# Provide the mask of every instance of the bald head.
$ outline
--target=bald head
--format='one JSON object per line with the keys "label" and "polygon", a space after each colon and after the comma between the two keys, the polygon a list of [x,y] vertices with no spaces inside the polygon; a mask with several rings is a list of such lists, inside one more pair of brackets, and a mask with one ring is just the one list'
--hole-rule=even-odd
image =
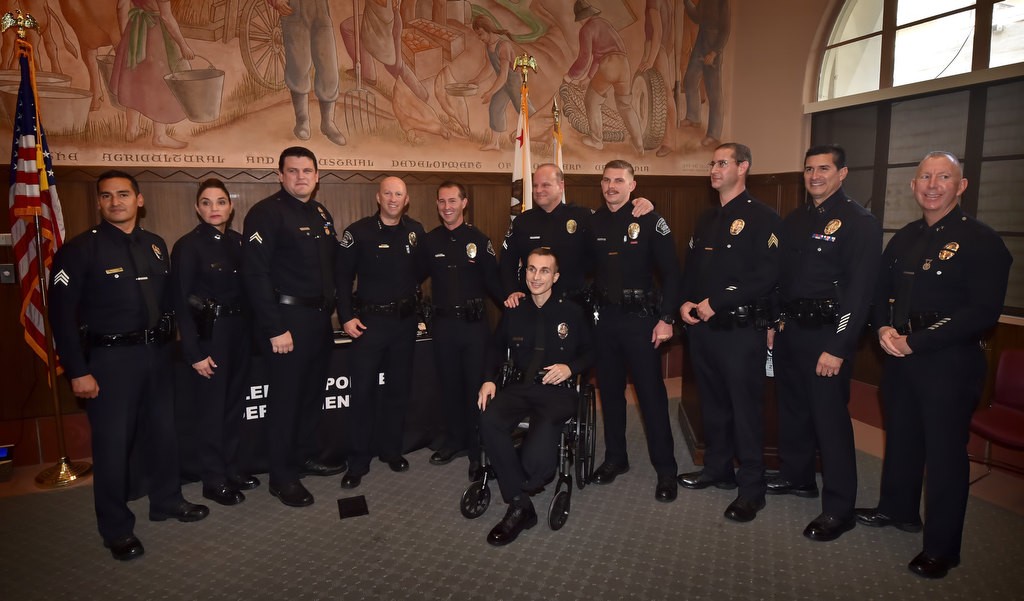
{"label": "bald head", "polygon": [[943,151],[929,152],[919,164],[911,186],[915,199],[921,209],[926,222],[930,227],[948,214],[955,208],[967,186],[968,182],[963,176],[962,166],[958,158],[951,153]]}
{"label": "bald head", "polygon": [[409,202],[406,186],[403,180],[397,177],[390,176],[385,178],[380,182],[379,189],[376,195],[376,200],[380,208],[381,221],[388,225],[396,225],[399,221]]}

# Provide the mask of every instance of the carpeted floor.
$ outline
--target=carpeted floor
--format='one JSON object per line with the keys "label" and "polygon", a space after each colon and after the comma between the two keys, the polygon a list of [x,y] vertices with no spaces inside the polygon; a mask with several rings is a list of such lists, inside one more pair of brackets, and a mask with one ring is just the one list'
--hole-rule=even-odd
{"label": "carpeted floor", "polygon": [[[505,549],[489,547],[484,536],[505,511],[495,485],[493,505],[482,518],[471,521],[461,517],[457,502],[467,483],[465,458],[442,467],[428,465],[429,449],[410,454],[411,471],[396,475],[377,462],[355,493],[338,488],[340,477],[305,479],[317,502],[303,510],[284,507],[261,486],[238,507],[212,506],[210,517],[200,523],[148,522],[145,499],[130,504],[140,518],[135,531],[146,547],[145,557],[125,564],[112,560],[96,532],[90,486],[0,499],[0,600],[141,599],[725,599],[894,599],[899,601],[949,599],[1019,599],[1024,581],[1024,518],[971,497],[961,565],[942,581],[926,581],[908,572],[905,565],[920,549],[922,535],[859,527],[832,543],[816,543],[801,537],[803,526],[819,513],[819,500],[769,496],[768,505],[751,524],[733,524],[721,515],[736,491],[681,491],[677,502],[662,505],[653,499],[655,475],[647,460],[638,414],[631,408],[629,434],[632,470],[610,485],[575,491],[569,521],[561,531],[551,532],[544,521]],[[880,460],[862,453],[859,457],[861,505],[877,500]],[[370,515],[339,521],[336,498],[366,494]],[[692,467],[677,428],[676,446],[682,472]],[[553,487],[534,498],[538,511],[546,511]],[[188,499],[202,501],[199,483],[183,487]]]}

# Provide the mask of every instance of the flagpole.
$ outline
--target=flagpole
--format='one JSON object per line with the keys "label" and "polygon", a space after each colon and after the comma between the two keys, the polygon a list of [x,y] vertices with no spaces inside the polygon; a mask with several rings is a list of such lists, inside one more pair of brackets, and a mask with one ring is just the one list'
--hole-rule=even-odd
{"label": "flagpole", "polygon": [[[57,433],[58,451],[60,458],[56,464],[40,472],[35,479],[37,485],[47,488],[54,488],[66,486],[90,473],[92,468],[90,463],[81,461],[75,462],[70,461],[67,451],[63,425],[63,419],[57,387],[56,356],[48,311],[46,273],[40,208],[34,212],[34,239],[36,250],[37,274],[46,346],[49,390],[54,410],[54,416]],[[17,10],[16,13],[5,13],[2,18],[2,32],[11,27],[17,27],[17,44],[19,58],[25,56],[29,71],[33,98],[38,98],[35,87],[33,47],[26,39],[26,29],[37,28],[37,23],[31,15]],[[43,144],[43,132],[38,109],[39,105],[36,101],[35,110],[37,156]],[[42,178],[46,177],[44,164]],[[13,187],[16,182],[10,182]]]}

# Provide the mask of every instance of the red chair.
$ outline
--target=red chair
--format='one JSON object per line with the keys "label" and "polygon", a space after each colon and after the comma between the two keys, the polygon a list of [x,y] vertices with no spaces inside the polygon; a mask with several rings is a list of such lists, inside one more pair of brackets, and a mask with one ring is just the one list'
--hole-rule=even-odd
{"label": "red chair", "polygon": [[969,460],[985,465],[987,469],[985,473],[970,482],[972,484],[990,474],[993,467],[1024,475],[1024,469],[1018,466],[991,459],[991,444],[1015,450],[1024,450],[1024,349],[1008,349],[1001,353],[997,367],[994,396],[989,406],[977,410],[973,415],[970,427],[971,432],[985,440],[984,456],[980,458],[972,455]]}

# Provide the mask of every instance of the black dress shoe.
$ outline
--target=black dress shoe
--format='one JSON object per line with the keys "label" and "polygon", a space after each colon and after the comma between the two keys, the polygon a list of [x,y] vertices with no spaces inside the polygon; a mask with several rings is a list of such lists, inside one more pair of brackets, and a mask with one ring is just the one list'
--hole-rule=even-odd
{"label": "black dress shoe", "polygon": [[199,504],[195,504],[182,500],[177,506],[164,510],[150,507],[149,518],[152,521],[162,521],[172,518],[182,522],[193,522],[202,520],[209,515],[209,510],[207,506]]}
{"label": "black dress shoe", "polygon": [[713,485],[717,488],[729,490],[736,488],[736,483],[733,478],[725,479],[715,479],[705,475],[705,470],[698,471],[680,474],[677,478],[678,484],[689,489],[703,489]]}
{"label": "black dress shoe", "polygon": [[738,497],[727,508],[724,513],[725,518],[738,522],[748,522],[754,520],[758,512],[765,507],[766,503],[763,496],[756,500]]}
{"label": "black dress shoe", "polygon": [[501,521],[488,533],[487,542],[492,545],[497,546],[506,545],[514,541],[523,530],[532,528],[538,521],[536,512],[532,504],[525,507],[512,503]]}
{"label": "black dress shoe", "polygon": [[456,458],[466,454],[465,450],[440,449],[432,454],[429,460],[430,464],[435,465],[446,465]]}
{"label": "black dress shoe", "polygon": [[278,487],[270,483],[269,490],[271,495],[278,498],[284,505],[292,507],[304,507],[314,504],[314,496],[297,480]]}
{"label": "black dress shoe", "polygon": [[358,487],[361,483],[361,479],[364,474],[357,474],[350,470],[349,470],[342,479],[340,483],[341,488],[346,489],[353,489]]}
{"label": "black dress shoe", "polygon": [[846,518],[842,518],[822,513],[809,524],[804,530],[803,535],[812,540],[823,542],[833,541],[838,538],[844,533],[854,528],[856,521],[853,517]]}
{"label": "black dress shoe", "polygon": [[476,460],[470,460],[468,471],[469,482],[475,482],[483,479],[484,475],[484,470],[480,462]]}
{"label": "black dress shoe", "polygon": [[593,473],[591,482],[598,484],[609,484],[615,480],[617,476],[625,473],[629,471],[629,467],[628,463],[624,464],[618,464],[608,461],[604,461]]}
{"label": "black dress shoe", "polygon": [[804,498],[817,498],[820,494],[816,483],[798,485],[780,476],[776,476],[767,480],[767,494],[776,495],[790,494]]}
{"label": "black dress shoe", "polygon": [[389,467],[392,471],[398,473],[407,471],[409,468],[409,462],[403,457],[400,456],[396,459],[390,459],[386,460],[382,458],[382,459]]}
{"label": "black dress shoe", "polygon": [[943,559],[930,556],[921,551],[908,565],[908,569],[916,574],[926,578],[935,579],[939,579],[945,577],[950,569],[957,567],[960,563],[959,558],[951,559]]}
{"label": "black dress shoe", "polygon": [[347,469],[347,462],[344,461],[338,465],[325,464],[312,459],[307,459],[300,469],[300,475],[305,476],[330,476],[339,474]]}
{"label": "black dress shoe", "polygon": [[676,478],[672,474],[659,476],[658,477],[655,494],[655,500],[666,503],[674,501],[677,497],[678,485]]}
{"label": "black dress shoe", "polygon": [[113,540],[104,541],[104,547],[109,549],[114,559],[122,561],[128,561],[140,557],[144,554],[144,547],[139,539],[133,535]]}
{"label": "black dress shoe", "polygon": [[920,518],[913,521],[907,522],[898,521],[881,512],[876,508],[859,508],[855,510],[856,520],[862,524],[871,527],[882,527],[891,526],[905,532],[914,533],[920,532],[924,528]]}
{"label": "black dress shoe", "polygon": [[260,480],[254,476],[248,475],[241,474],[233,476],[227,476],[227,483],[238,490],[251,490],[260,486]]}
{"label": "black dress shoe", "polygon": [[219,504],[227,506],[236,505],[244,501],[245,497],[240,491],[228,484],[224,484],[216,487],[203,487],[203,497],[211,500]]}

